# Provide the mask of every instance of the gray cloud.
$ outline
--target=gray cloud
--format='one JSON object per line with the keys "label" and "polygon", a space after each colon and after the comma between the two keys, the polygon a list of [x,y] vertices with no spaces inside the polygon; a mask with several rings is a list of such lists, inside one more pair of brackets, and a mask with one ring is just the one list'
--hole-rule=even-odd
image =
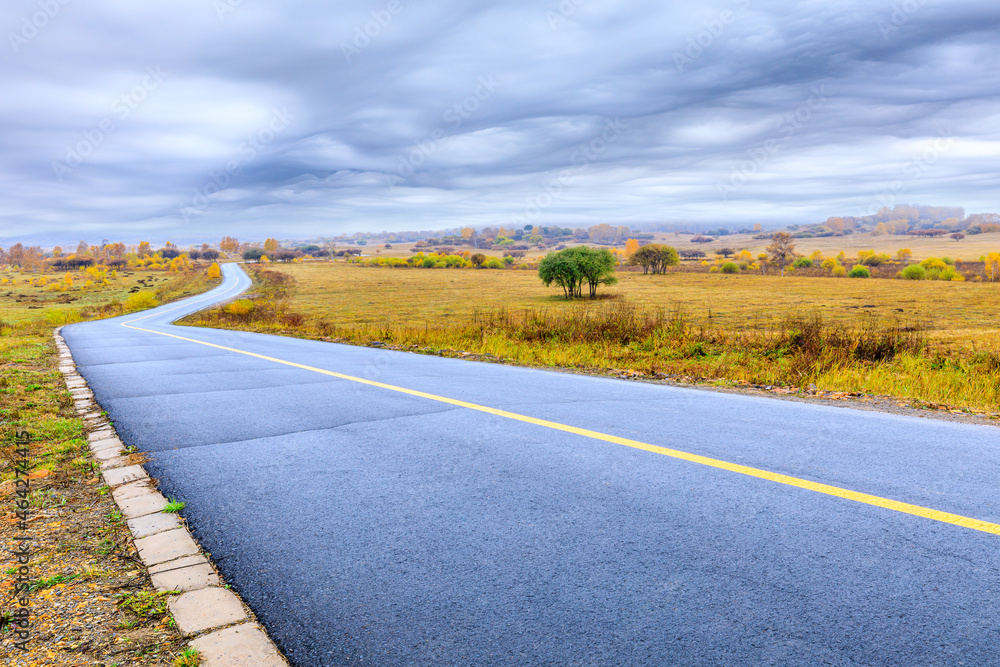
{"label": "gray cloud", "polygon": [[[183,0],[130,4],[67,0],[11,0],[0,12],[4,32],[0,148],[0,237],[102,234],[107,237],[332,234],[360,229],[406,229],[528,221],[543,224],[690,222],[725,223],[813,221],[834,214],[860,214],[882,198],[964,206],[970,211],[997,210],[998,107],[1000,6],[986,1],[798,2],[755,0],[679,3],[564,0],[550,4],[385,0],[343,6],[300,0],[271,5],[249,0]],[[600,134],[614,120],[628,127],[608,142]]]}

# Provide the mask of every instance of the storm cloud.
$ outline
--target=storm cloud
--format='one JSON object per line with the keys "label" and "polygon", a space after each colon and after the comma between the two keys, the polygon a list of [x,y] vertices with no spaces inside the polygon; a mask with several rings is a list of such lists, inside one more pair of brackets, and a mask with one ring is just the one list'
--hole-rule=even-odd
{"label": "storm cloud", "polygon": [[0,237],[88,236],[123,238],[240,234],[306,237],[352,231],[444,228],[461,225],[710,223],[721,224],[818,222],[830,215],[862,215],[902,202],[965,206],[968,211],[996,211],[1000,77],[1000,7],[995,2],[910,0],[892,2],[743,0],[698,3],[591,0],[478,2],[474,0],[340,2],[232,0],[156,0],[140,3],[69,0],[10,0],[0,11],[3,32],[0,110]]}

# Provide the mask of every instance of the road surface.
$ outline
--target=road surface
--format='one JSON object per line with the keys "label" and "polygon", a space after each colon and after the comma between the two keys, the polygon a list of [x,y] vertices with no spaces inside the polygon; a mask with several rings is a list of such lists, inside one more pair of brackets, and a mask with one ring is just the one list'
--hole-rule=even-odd
{"label": "road surface", "polygon": [[176,318],[237,294],[250,283],[238,265],[224,266],[225,284],[205,295],[129,317],[68,326],[63,333],[83,374],[127,443],[147,452],[165,495],[184,500],[191,530],[295,665],[1000,665],[1000,431],[990,428],[816,405],[551,372],[256,334],[170,326]]}

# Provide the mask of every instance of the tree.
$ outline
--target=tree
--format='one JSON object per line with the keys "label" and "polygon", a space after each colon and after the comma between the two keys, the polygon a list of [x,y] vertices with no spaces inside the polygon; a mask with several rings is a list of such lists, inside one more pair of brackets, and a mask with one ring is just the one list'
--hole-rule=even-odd
{"label": "tree", "polygon": [[950,235],[950,238],[954,239],[956,241],[960,241],[964,239],[965,238],[965,234],[958,232]]}
{"label": "tree", "polygon": [[548,254],[539,264],[539,275],[546,287],[554,283],[563,288],[566,299],[582,296],[582,287],[584,283],[588,284],[590,297],[595,299],[599,285],[613,285],[618,281],[613,272],[617,263],[614,255],[607,249],[595,249],[584,246],[579,246]]}
{"label": "tree", "polygon": [[722,256],[728,258],[734,255],[735,251],[731,248],[726,247],[718,250],[717,253]]}
{"label": "tree", "polygon": [[277,251],[279,247],[279,243],[277,239],[271,238],[267,238],[264,243],[264,252],[272,252]]}
{"label": "tree", "polygon": [[[579,246],[562,251],[569,254],[578,262],[582,279],[580,285],[581,287],[583,282],[587,282],[589,289],[589,295],[591,299],[596,298],[598,285],[615,285],[618,281],[614,274],[617,263],[614,255],[607,249],[598,250],[584,246]],[[580,296],[580,286],[576,294]]]}
{"label": "tree", "polygon": [[625,246],[625,255],[629,257],[639,250],[639,243],[637,239],[627,239]]}
{"label": "tree", "polygon": [[545,286],[550,286],[553,282],[564,290],[565,298],[570,299],[577,295],[577,286],[581,279],[580,267],[574,258],[567,255],[565,250],[554,253],[549,253],[539,263],[539,276]]}
{"label": "tree", "polygon": [[77,256],[81,256],[88,255],[89,246],[85,241],[81,240],[78,245],[76,253]]}
{"label": "tree", "polygon": [[56,245],[53,249],[53,253],[52,253],[54,258],[58,258],[61,257],[63,251],[61,247]]}
{"label": "tree", "polygon": [[221,268],[217,263],[213,263],[209,268],[207,272],[207,277],[210,279],[216,279],[221,278]]}
{"label": "tree", "polygon": [[912,251],[907,248],[902,248],[897,251],[896,256],[899,261],[909,261],[912,257]]}
{"label": "tree", "polygon": [[146,241],[142,241],[139,245],[137,251],[138,256],[142,258],[147,257],[152,254],[151,246],[150,242]]}
{"label": "tree", "polygon": [[620,239],[620,234],[621,228],[616,229],[607,224],[601,224],[592,226],[587,230],[591,241],[595,243],[604,244],[612,244],[617,243]]}
{"label": "tree", "polygon": [[225,236],[221,240],[219,246],[222,251],[228,253],[234,253],[239,251],[240,247],[240,243],[235,237]]}
{"label": "tree", "polygon": [[992,282],[1000,281],[1000,253],[996,252],[992,252],[987,255],[985,262],[985,271],[987,279]]}
{"label": "tree", "polygon": [[649,244],[640,248],[630,259],[630,264],[635,265],[642,266],[644,270],[644,274],[648,274],[651,270],[654,275],[660,273],[666,273],[667,267],[679,264],[679,257],[677,252],[673,247],[657,244]]}
{"label": "tree", "polygon": [[243,259],[247,261],[259,262],[264,255],[264,251],[259,248],[249,248],[242,253]]}
{"label": "tree", "polygon": [[486,256],[481,253],[475,253],[470,256],[470,260],[475,267],[478,268],[482,266],[486,261]]}
{"label": "tree", "polygon": [[795,247],[791,234],[784,232],[778,232],[772,236],[772,242],[766,249],[768,262],[773,265],[779,267],[782,277],[786,267],[796,258]]}

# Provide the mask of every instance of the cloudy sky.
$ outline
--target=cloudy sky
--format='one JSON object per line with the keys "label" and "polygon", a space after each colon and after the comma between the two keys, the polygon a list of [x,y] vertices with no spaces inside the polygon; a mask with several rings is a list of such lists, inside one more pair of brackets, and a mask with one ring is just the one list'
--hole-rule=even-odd
{"label": "cloudy sky", "polygon": [[680,3],[660,0],[463,1],[155,0],[5,0],[0,15],[5,40],[0,50],[0,237],[212,238],[220,235],[300,237],[366,230],[427,229],[466,225],[700,222],[718,224],[818,222],[830,215],[862,215],[899,202],[965,206],[968,212],[997,211],[1000,188],[1000,4],[993,0],[731,0]]}

